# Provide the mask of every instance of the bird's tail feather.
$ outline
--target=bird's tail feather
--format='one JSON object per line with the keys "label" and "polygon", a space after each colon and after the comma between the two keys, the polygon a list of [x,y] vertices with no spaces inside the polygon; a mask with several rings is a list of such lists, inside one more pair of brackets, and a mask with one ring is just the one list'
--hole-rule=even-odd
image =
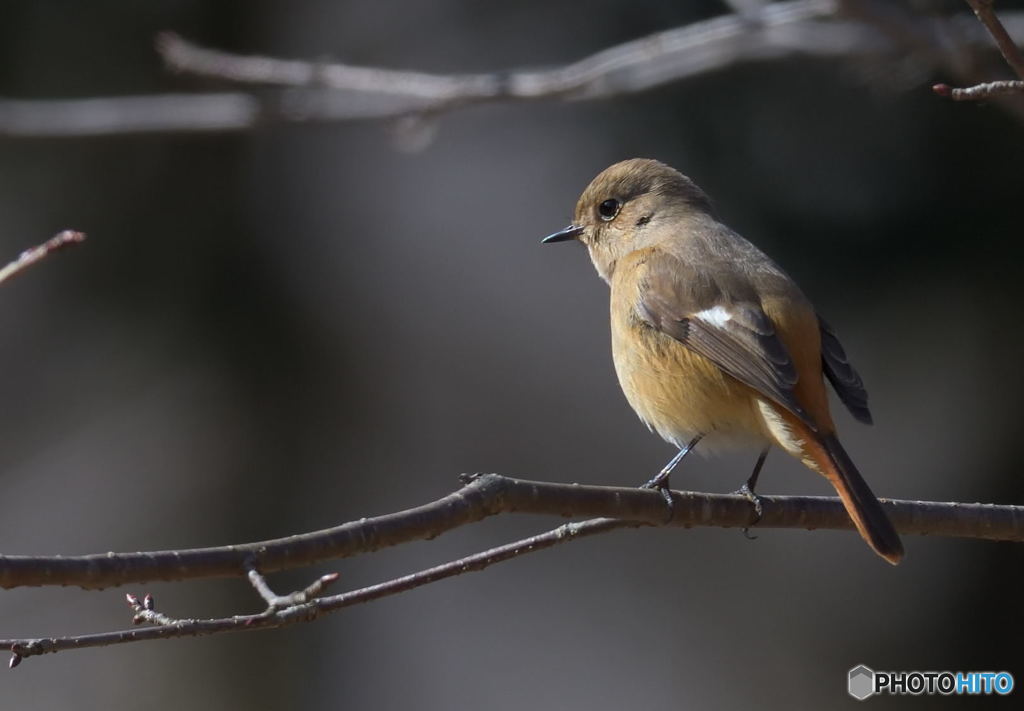
{"label": "bird's tail feather", "polygon": [[835,488],[861,536],[876,553],[894,565],[900,562],[904,554],[902,543],[891,522],[881,505],[834,434],[805,439],[805,454],[815,462],[822,473]]}

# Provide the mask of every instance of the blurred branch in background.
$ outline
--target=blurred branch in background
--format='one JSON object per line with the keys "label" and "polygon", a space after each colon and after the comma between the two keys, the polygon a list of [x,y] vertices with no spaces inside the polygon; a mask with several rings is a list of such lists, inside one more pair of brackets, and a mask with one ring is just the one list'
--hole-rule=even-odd
{"label": "blurred branch in background", "polygon": [[[697,526],[747,527],[754,517],[750,502],[743,495],[673,492],[675,504],[669,522],[660,492],[642,489],[535,482],[489,474],[472,477],[460,490],[417,508],[344,524],[335,528],[256,543],[205,549],[66,557],[0,556],[0,585],[6,588],[29,585],[74,585],[86,588],[100,588],[132,582],[246,575],[268,606],[262,613],[214,619],[176,619],[157,612],[151,597],[127,596],[137,622],[151,622],[155,627],[62,638],[0,640],[0,646],[12,649],[11,667],[25,657],[66,650],[147,640],[277,627],[308,621],[328,612],[382,598],[562,543],[619,528],[662,525],[687,528]],[[585,521],[566,524],[553,530],[379,584],[336,595],[317,597],[325,586],[337,580],[337,574],[324,575],[303,591],[280,596],[273,592],[261,574],[372,551],[410,541],[433,538],[442,533],[496,514],[510,512],[571,516],[598,516]],[[883,502],[897,530],[902,533],[1024,542],[1024,507],[890,500]],[[763,497],[758,528],[853,529],[853,525],[837,497]]]}
{"label": "blurred branch in background", "polygon": [[0,284],[1,284],[20,274],[52,253],[68,246],[82,242],[87,237],[84,233],[71,230],[64,230],[42,244],[24,251],[20,254],[18,258],[0,269]]}
{"label": "blurred branch in background", "polygon": [[1024,80],[1024,58],[994,11],[994,0],[966,0],[979,20],[993,37],[1004,59],[1020,78]]}
{"label": "blurred branch in background", "polygon": [[936,94],[958,101],[973,100],[982,100],[1010,94],[1019,94],[1024,92],[1024,58],[995,12],[993,0],[966,0],[979,20],[995,41],[1005,61],[1017,74],[1019,80],[1003,80],[986,82],[963,88],[954,88],[942,83],[932,86]]}
{"label": "blurred branch in background", "polygon": [[[253,92],[185,93],[58,100],[0,99],[0,137],[72,137],[144,133],[245,131],[262,125],[402,119],[414,128],[420,119],[467,106],[495,102],[554,100],[598,100],[631,94],[721,70],[743,62],[778,60],[799,56],[822,59],[873,58],[916,62],[920,71],[946,71],[965,83],[978,80],[964,50],[988,46],[990,38],[967,13],[947,18],[913,14],[909,10],[873,0],[790,0],[776,3],[730,2],[736,12],[663,31],[602,50],[568,65],[537,71],[518,69],[491,73],[448,75],[256,56],[241,56],[198,46],[170,32],[159,35],[156,46],[168,67],[177,72],[261,88]],[[1006,13],[1004,20],[1016,34],[1024,33],[1024,13]],[[1024,108],[1008,108],[1024,120]]]}
{"label": "blurred branch in background", "polygon": [[414,113],[443,111],[472,104],[515,100],[607,98],[642,91],[656,86],[720,69],[741,61],[762,60],[798,54],[837,56],[856,49],[880,49],[879,45],[853,27],[840,26],[836,34],[812,21],[834,15],[838,5],[832,0],[797,0],[764,6],[754,14],[726,15],[657,33],[603,50],[568,65],[540,71],[514,70],[479,74],[445,75],[338,64],[295,61],[256,56],[241,56],[199,47],[169,32],[158,37],[157,49],[170,70],[238,83],[252,83],[272,86],[331,90],[323,96],[367,95],[381,97],[375,102],[367,105],[310,101],[314,109],[333,107],[337,118],[390,118]]}

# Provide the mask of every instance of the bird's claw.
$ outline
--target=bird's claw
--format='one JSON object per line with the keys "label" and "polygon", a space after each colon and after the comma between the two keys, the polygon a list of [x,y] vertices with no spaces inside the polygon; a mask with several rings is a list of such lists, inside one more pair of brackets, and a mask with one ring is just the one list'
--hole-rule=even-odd
{"label": "bird's claw", "polygon": [[753,521],[746,527],[742,529],[743,535],[749,540],[756,540],[757,536],[750,534],[749,528],[757,525],[763,517],[763,507],[760,499],[754,492],[746,482],[738,490],[732,493],[745,497],[752,505],[754,513]]}
{"label": "bird's claw", "polygon": [[640,488],[647,489],[656,489],[661,493],[662,497],[666,503],[667,511],[667,515],[666,522],[672,521],[674,513],[674,501],[669,482],[669,477],[662,472],[643,484]]}

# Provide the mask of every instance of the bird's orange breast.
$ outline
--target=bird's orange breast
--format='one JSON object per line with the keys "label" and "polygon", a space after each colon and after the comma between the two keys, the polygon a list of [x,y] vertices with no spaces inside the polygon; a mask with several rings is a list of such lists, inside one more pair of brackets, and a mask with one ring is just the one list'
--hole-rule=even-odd
{"label": "bird's orange breast", "polygon": [[725,373],[711,361],[664,334],[650,327],[637,317],[631,305],[633,300],[615,299],[613,286],[611,322],[613,358],[618,379],[627,400],[642,420],[665,439],[681,447],[698,434],[703,434],[702,450],[706,451],[746,445],[764,446],[770,438],[758,409],[754,391]]}

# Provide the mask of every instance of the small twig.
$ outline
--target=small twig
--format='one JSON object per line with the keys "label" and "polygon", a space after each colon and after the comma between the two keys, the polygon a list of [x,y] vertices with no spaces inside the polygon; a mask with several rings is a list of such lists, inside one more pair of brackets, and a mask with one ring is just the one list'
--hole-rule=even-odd
{"label": "small twig", "polygon": [[943,83],[936,84],[931,88],[937,95],[957,101],[970,101],[983,100],[998,96],[1024,93],[1024,81],[1018,80],[1005,80],[1003,81],[995,81],[962,88],[955,88]]}
{"label": "small twig", "polygon": [[266,580],[251,563],[248,567],[248,578],[253,587],[268,605],[267,612],[275,611],[304,604],[314,599],[328,586],[338,580],[340,574],[336,573],[325,574],[302,590],[293,592],[287,595],[279,596],[272,590]]}
{"label": "small twig", "polygon": [[[132,621],[133,626],[146,623],[165,628],[186,629],[198,622],[193,619],[175,619],[155,610],[155,598],[150,594],[146,594],[141,601],[135,594],[127,593],[126,600],[134,614]],[[29,651],[35,643],[44,640],[23,640],[19,641],[9,640],[0,643],[0,647],[5,647],[9,649],[12,655],[9,661],[9,668],[13,669],[19,665],[25,656],[32,656],[40,652]],[[63,638],[70,646],[65,648],[83,648],[91,645],[79,643],[82,637]],[[134,637],[136,630],[127,630],[117,633],[107,633],[122,639],[129,640]]]}
{"label": "small twig", "polygon": [[943,83],[933,85],[932,90],[937,95],[957,101],[974,101],[999,98],[1011,95],[1024,93],[1024,57],[993,9],[993,0],[966,0],[978,19],[982,23],[996,43],[1006,63],[1018,74],[1019,80],[1003,80],[978,83],[968,87],[956,88]]}
{"label": "small twig", "polygon": [[183,620],[171,618],[155,610],[155,600],[153,596],[147,593],[141,601],[134,595],[129,592],[126,596],[126,601],[133,610],[135,614],[132,620],[133,624],[140,624],[146,622],[156,625],[167,626],[171,626],[185,624],[193,622],[193,620]]}
{"label": "small twig", "polygon": [[[576,523],[566,524],[550,531],[385,582],[332,596],[291,603],[278,607],[276,603],[284,599],[275,595],[259,574],[250,569],[249,576],[254,585],[270,606],[263,613],[211,619],[176,620],[160,615],[158,626],[87,635],[33,639],[0,640],[0,648],[11,649],[10,669],[16,667],[23,658],[74,649],[108,646],[148,640],[210,635],[220,633],[260,629],[277,628],[314,620],[321,615],[407,591],[431,583],[468,572],[482,570],[494,564],[563,543],[624,527],[636,527],[639,523],[605,518],[598,518]],[[150,613],[144,604],[133,605],[138,615]],[[323,576],[332,580],[324,582],[322,578],[311,586],[333,582],[332,576]]]}
{"label": "small twig", "polygon": [[274,593],[265,579],[251,563],[248,572],[248,577],[251,584],[257,592],[266,602],[269,610],[275,610],[287,606],[280,603],[281,598]]}
{"label": "small twig", "polygon": [[20,254],[18,258],[0,269],[0,284],[16,276],[54,252],[85,240],[86,235],[81,232],[70,230],[64,230],[42,244],[24,251]]}
{"label": "small twig", "polygon": [[1005,61],[1016,73],[1019,79],[1024,80],[1024,57],[998,17],[995,13],[993,8],[994,4],[993,0],[966,0],[979,20],[986,28],[996,43]]}

